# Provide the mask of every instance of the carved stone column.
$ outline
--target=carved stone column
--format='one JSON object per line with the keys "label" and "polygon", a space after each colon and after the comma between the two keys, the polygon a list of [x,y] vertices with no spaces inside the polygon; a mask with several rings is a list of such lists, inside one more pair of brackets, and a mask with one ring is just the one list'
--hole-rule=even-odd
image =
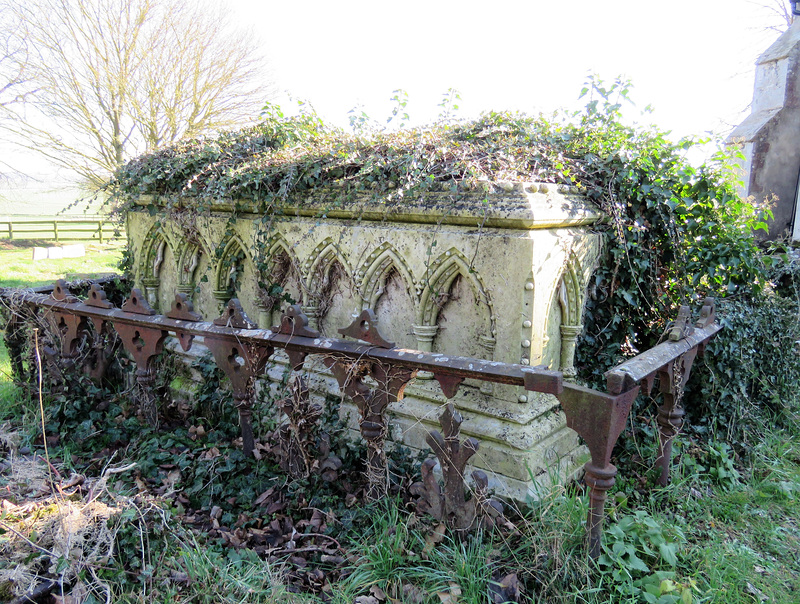
{"label": "carved stone column", "polygon": [[269,329],[276,324],[272,320],[272,309],[265,300],[259,298],[256,302],[257,310],[257,322],[260,329]]}
{"label": "carved stone column", "polygon": [[[417,341],[417,349],[424,352],[432,352],[432,343],[438,331],[439,327],[438,325],[413,325],[413,331]],[[418,371],[416,377],[420,380],[429,380],[433,378],[433,374],[431,372],[423,371]]]}
{"label": "carved stone column", "polygon": [[158,308],[158,292],[160,284],[160,279],[157,277],[151,278],[143,279],[142,283],[145,290],[145,298],[150,307],[156,311]]}
{"label": "carved stone column", "polygon": [[[496,339],[492,336],[479,336],[479,344],[484,351],[483,358],[489,360],[494,360],[494,352],[496,344]],[[493,383],[486,381],[481,381],[480,392],[487,395],[491,395],[493,392]]]}
{"label": "carved stone column", "polygon": [[315,330],[319,330],[319,318],[318,314],[319,308],[318,306],[311,305],[301,306],[302,313],[307,316],[309,328]]}
{"label": "carved stone column", "polygon": [[228,302],[231,298],[230,294],[227,289],[222,290],[213,290],[212,294],[218,305],[219,312],[224,314]]}
{"label": "carved stone column", "polygon": [[191,284],[180,284],[176,286],[177,293],[185,294],[188,299],[192,299],[195,291],[195,286]]}
{"label": "carved stone column", "polygon": [[560,367],[565,379],[570,381],[574,381],[577,372],[574,366],[574,360],[577,337],[583,332],[583,325],[561,325],[560,329],[561,333],[561,352]]}

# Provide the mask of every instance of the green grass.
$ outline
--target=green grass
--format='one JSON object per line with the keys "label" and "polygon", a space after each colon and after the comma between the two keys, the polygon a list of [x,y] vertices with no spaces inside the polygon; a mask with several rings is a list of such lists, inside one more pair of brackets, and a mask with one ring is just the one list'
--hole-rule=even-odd
{"label": "green grass", "polygon": [[18,396],[18,389],[13,381],[10,361],[4,340],[0,337],[0,422],[20,416],[17,407],[19,406],[21,397]]}
{"label": "green grass", "polygon": [[117,266],[122,258],[122,253],[125,246],[125,241],[114,241],[100,245],[96,243],[85,243],[86,255],[80,258],[53,260],[32,260],[33,247],[46,247],[64,245],[53,242],[34,240],[0,240],[0,287],[31,287],[51,284],[62,278],[89,278],[111,273],[119,273]]}

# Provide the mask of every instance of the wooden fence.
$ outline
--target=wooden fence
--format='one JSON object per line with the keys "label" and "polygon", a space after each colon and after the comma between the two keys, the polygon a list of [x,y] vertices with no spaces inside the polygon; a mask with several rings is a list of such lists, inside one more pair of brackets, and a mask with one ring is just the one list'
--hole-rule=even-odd
{"label": "wooden fence", "polygon": [[111,221],[102,217],[84,218],[50,218],[32,219],[27,218],[0,220],[0,238],[23,240],[28,239],[39,239],[60,241],[78,241],[97,240],[100,244],[118,234],[124,237],[124,229]]}

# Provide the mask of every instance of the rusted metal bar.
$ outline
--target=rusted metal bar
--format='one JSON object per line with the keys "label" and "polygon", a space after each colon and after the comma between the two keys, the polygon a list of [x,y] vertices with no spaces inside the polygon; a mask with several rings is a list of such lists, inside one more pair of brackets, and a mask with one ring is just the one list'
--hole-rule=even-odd
{"label": "rusted metal bar", "polygon": [[[715,306],[713,298],[707,298],[701,311],[701,317],[693,327],[688,324],[688,307],[682,307],[679,313],[679,319],[670,334],[670,339],[630,359],[608,371],[605,375],[610,385],[621,392],[644,380],[647,392],[652,388],[653,379],[660,368],[674,361],[693,349],[702,350],[705,345],[722,327],[715,322]],[[676,329],[685,334],[677,339],[672,339],[677,336]]]}
{"label": "rusted metal bar", "polygon": [[[213,355],[217,364],[231,381],[234,403],[238,411],[243,442],[244,453],[248,456],[253,456],[255,445],[254,435],[252,427],[252,408],[254,392],[253,386],[257,377],[263,374],[268,360],[274,350],[272,346],[246,343],[227,336],[208,334],[205,338],[205,343]],[[214,321],[214,325],[238,329],[253,329],[256,325],[245,313],[238,301],[234,299],[228,303],[222,316]]]}
{"label": "rusted metal bar", "polygon": [[[377,320],[371,310],[365,312],[340,334],[361,340],[357,342],[322,337],[308,327],[308,320],[298,306],[290,307],[273,330],[258,330],[235,299],[228,303],[222,316],[210,323],[200,320],[185,295],[177,295],[171,311],[161,316],[149,308],[137,289],[119,310],[110,305],[100,289],[93,287],[88,300],[82,303],[70,295],[61,281],[50,296],[28,291],[15,292],[14,299],[51,310],[62,339],[62,355],[68,359],[79,338],[84,337],[88,318],[98,331],[111,323],[138,364],[137,377],[143,386],[152,382],[151,363],[169,333],[174,333],[187,351],[195,336],[203,336],[216,361],[230,379],[240,417],[245,452],[252,454],[253,436],[250,421],[254,380],[263,373],[266,363],[276,347],[287,351],[293,370],[301,369],[307,354],[321,355],[345,393],[352,397],[359,410],[361,432],[368,444],[369,498],[379,497],[385,487],[386,406],[402,398],[404,388],[419,370],[430,372],[439,382],[448,399],[453,397],[464,378],[522,386],[531,391],[555,394],[561,404],[568,425],[585,440],[592,458],[585,466],[585,480],[590,489],[588,528],[589,553],[594,558],[600,554],[604,507],[607,491],[614,485],[617,469],[611,462],[612,449],[625,426],[633,402],[641,389],[648,393],[657,375],[665,401],[659,410],[659,461],[662,485],[667,483],[672,441],[682,424],[681,396],[695,357],[721,328],[714,320],[714,299],[707,299],[695,326],[689,324],[690,309],[683,307],[669,334],[669,340],[607,372],[607,394],[564,381],[561,372],[535,367],[395,348],[377,331]],[[368,376],[378,384],[372,389],[364,379]]]}
{"label": "rusted metal bar", "polygon": [[282,333],[269,330],[240,328],[218,325],[210,322],[175,319],[165,315],[136,315],[127,313],[119,309],[102,309],[89,306],[84,303],[55,300],[50,296],[23,291],[14,294],[16,299],[48,309],[54,312],[67,313],[129,325],[133,327],[168,331],[177,335],[228,338],[244,344],[282,348],[288,353],[295,352],[309,354],[336,355],[357,360],[369,359],[373,361],[449,376],[456,376],[525,387],[531,391],[554,393],[562,388],[562,376],[560,372],[537,367],[499,362],[398,348],[386,349],[371,344],[324,337]]}
{"label": "rusted metal bar", "polygon": [[661,375],[661,389],[666,399],[659,412],[659,458],[657,462],[661,470],[660,483],[665,486],[668,482],[672,440],[682,424],[683,410],[678,406],[695,356],[721,328],[715,321],[715,305],[713,299],[707,298],[701,311],[701,317],[693,328],[689,323],[689,308],[682,307],[671,331],[669,340],[619,365],[606,373],[608,394],[564,382],[562,393],[556,394],[566,415],[568,425],[586,441],[592,460],[585,465],[585,481],[590,490],[590,508],[588,516],[588,537],[589,553],[594,559],[600,555],[604,507],[607,491],[614,485],[617,469],[611,462],[612,450],[625,425],[633,402],[643,386],[645,392],[649,393],[656,375]]}

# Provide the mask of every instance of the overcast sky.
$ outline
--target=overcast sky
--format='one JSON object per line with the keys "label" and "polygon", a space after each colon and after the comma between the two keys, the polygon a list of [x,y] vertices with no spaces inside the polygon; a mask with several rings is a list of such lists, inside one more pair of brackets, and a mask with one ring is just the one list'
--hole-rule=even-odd
{"label": "overcast sky", "polygon": [[452,86],[460,91],[462,112],[468,116],[487,110],[551,111],[559,107],[579,107],[577,96],[588,73],[593,72],[608,80],[622,74],[634,82],[633,99],[639,106],[654,105],[653,121],[679,135],[728,132],[743,117],[751,100],[754,60],[779,34],[766,28],[781,22],[766,6],[776,0],[675,0],[659,2],[648,0],[565,0],[489,1],[411,0],[387,3],[373,0],[294,0],[282,3],[259,0],[230,0],[242,23],[252,23],[264,42],[279,87],[309,101],[327,119],[346,126],[348,111],[360,102],[371,117],[383,122],[390,112],[392,91],[401,87],[409,93],[411,119],[424,122],[436,116],[443,92]]}

